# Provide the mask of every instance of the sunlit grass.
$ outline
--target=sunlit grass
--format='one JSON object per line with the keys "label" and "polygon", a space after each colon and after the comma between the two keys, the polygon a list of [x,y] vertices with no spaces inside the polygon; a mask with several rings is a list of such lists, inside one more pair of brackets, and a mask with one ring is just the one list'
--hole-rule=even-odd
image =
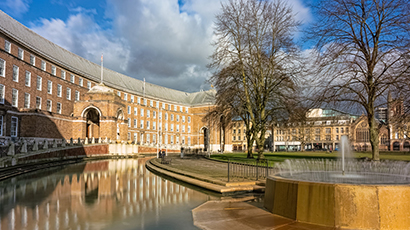
{"label": "sunlit grass", "polygon": [[[300,158],[309,159],[317,159],[321,158],[326,159],[337,159],[340,153],[336,151],[331,153],[323,151],[308,151],[304,152],[268,152],[264,153],[265,158],[270,161],[281,162],[287,159],[302,159]],[[385,160],[391,160],[410,161],[410,153],[406,152],[380,152],[380,159]],[[235,161],[236,158],[239,161],[247,158],[247,153],[226,153],[224,154],[214,154],[210,157],[217,160],[226,161],[229,159]],[[371,159],[372,157],[371,152],[353,152],[353,157],[358,159],[365,158]],[[254,152],[254,159],[257,159],[257,154]]]}

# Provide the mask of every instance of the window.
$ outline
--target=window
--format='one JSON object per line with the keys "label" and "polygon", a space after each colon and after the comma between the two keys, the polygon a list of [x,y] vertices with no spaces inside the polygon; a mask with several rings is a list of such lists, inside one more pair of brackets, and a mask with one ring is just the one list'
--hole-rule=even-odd
{"label": "window", "polygon": [[132,119],[128,118],[128,127],[131,127],[131,120]]}
{"label": "window", "polygon": [[18,105],[18,90],[16,89],[12,89],[12,106],[17,107]]}
{"label": "window", "polygon": [[191,121],[191,117],[189,115],[188,117],[188,123],[192,122]]}
{"label": "window", "polygon": [[150,100],[150,106],[153,107],[153,100]]}
{"label": "window", "polygon": [[51,100],[47,100],[47,111],[51,112],[52,110],[52,101]]}
{"label": "window", "polygon": [[139,97],[137,97],[137,103],[140,104],[141,102],[141,98]]}
{"label": "window", "polygon": [[129,131],[127,134],[127,140],[131,140],[131,133]]}
{"label": "window", "polygon": [[29,93],[25,93],[24,102],[24,108],[30,108],[30,94]]}
{"label": "window", "polygon": [[131,102],[134,103],[134,95],[131,95]]}
{"label": "window", "polygon": [[182,125],[182,132],[185,132],[185,125]]}
{"label": "window", "polygon": [[168,120],[168,115],[169,114],[165,113],[165,120]]}
{"label": "window", "polygon": [[171,114],[171,121],[175,120],[174,119],[174,114]]}
{"label": "window", "polygon": [[66,98],[67,100],[71,100],[71,89],[69,88],[67,88],[66,93]]}
{"label": "window", "polygon": [[236,136],[233,136],[233,140],[235,141],[236,140]]}
{"label": "window", "polygon": [[150,143],[150,134],[146,134],[146,142],[149,143]]}
{"label": "window", "polygon": [[41,69],[44,71],[46,71],[46,62],[42,60],[41,63]]}
{"label": "window", "polygon": [[159,101],[157,101],[156,104],[156,108],[159,108]]}
{"label": "window", "polygon": [[20,48],[18,48],[18,58],[22,60],[24,60],[24,50]]}
{"label": "window", "polygon": [[162,112],[159,112],[159,119],[162,119]]}
{"label": "window", "polygon": [[5,51],[10,53],[11,51],[11,43],[9,41],[5,40]]}
{"label": "window", "polygon": [[153,118],[156,118],[156,111],[153,111]]}
{"label": "window", "polygon": [[137,119],[134,119],[134,128],[137,128]]}
{"label": "window", "polygon": [[145,107],[147,104],[147,99],[144,98],[143,100],[144,102]]}
{"label": "window", "polygon": [[18,82],[19,68],[18,66],[13,65],[13,81]]}
{"label": "window", "polygon": [[171,137],[171,144],[175,143],[174,142],[174,136],[173,135],[169,136]]}
{"label": "window", "polygon": [[52,75],[56,76],[56,67],[52,65],[51,67],[51,71]]}
{"label": "window", "polygon": [[165,131],[168,131],[168,123],[166,123],[165,126]]}
{"label": "window", "polygon": [[48,80],[47,85],[47,90],[48,94],[52,94],[52,81]]}
{"label": "window", "polygon": [[339,133],[339,128],[336,128],[336,133]]}
{"label": "window", "polygon": [[151,117],[150,116],[150,110],[147,110],[147,118]]}
{"label": "window", "polygon": [[162,103],[162,109],[165,109],[165,103]]}
{"label": "window", "polygon": [[185,120],[185,116],[182,116],[182,121],[184,124]]}
{"label": "window", "polygon": [[147,129],[150,129],[150,122],[148,120],[146,124],[147,124]]}
{"label": "window", "polygon": [[141,109],[140,112],[140,116],[143,117],[144,115],[144,109]]}
{"label": "window", "polygon": [[185,110],[186,113],[188,113],[188,107],[186,107]]}
{"label": "window", "polygon": [[340,129],[341,133],[344,133],[344,128],[343,127]]}
{"label": "window", "polygon": [[75,91],[75,101],[79,101],[80,99],[80,92],[79,91]]}
{"label": "window", "polygon": [[124,93],[124,100],[127,101],[127,93]]}
{"label": "window", "polygon": [[174,105],[174,111],[177,111],[177,107],[178,106]]}
{"label": "window", "polygon": [[128,106],[127,108],[128,114],[131,114],[131,106]]}
{"label": "window", "polygon": [[41,109],[41,97],[38,97],[37,95],[36,100],[36,109]]}
{"label": "window", "polygon": [[331,133],[331,129],[330,128],[326,128],[325,130],[326,134],[330,134]]}
{"label": "window", "polygon": [[34,66],[35,66],[35,56],[30,54],[30,64]]}
{"label": "window", "polygon": [[89,80],[87,83],[87,88],[90,89],[91,89],[91,82]]}
{"label": "window", "polygon": [[117,94],[120,98],[121,96],[121,92],[119,91],[117,91]]}
{"label": "window", "polygon": [[66,78],[66,72],[63,70],[61,70],[61,78],[65,80]]}
{"label": "window", "polygon": [[176,132],[179,132],[179,125],[176,125]]}
{"label": "window", "polygon": [[168,104],[168,110],[171,110],[171,106],[172,105]]}
{"label": "window", "polygon": [[347,132],[345,133],[349,133],[349,128],[347,126],[345,131]]}
{"label": "window", "polygon": [[153,130],[156,130],[156,122],[154,120],[153,125]]}
{"label": "window", "polygon": [[159,125],[159,130],[162,130],[162,122],[159,122],[158,127]]}
{"label": "window", "polygon": [[143,129],[144,127],[144,120],[140,120],[140,129]]}
{"label": "window", "polygon": [[0,103],[3,104],[4,104],[5,92],[5,86],[0,84]]}
{"label": "window", "polygon": [[18,118],[13,116],[12,115],[11,122],[11,137],[17,137],[18,123]]}
{"label": "window", "polygon": [[5,77],[5,68],[6,64],[5,66],[5,61],[1,59],[0,60],[0,76]]}
{"label": "window", "polygon": [[136,117],[138,109],[137,107],[134,107],[134,114]]}
{"label": "window", "polygon": [[57,103],[56,107],[57,106],[56,110],[57,108],[57,113],[60,114],[61,114],[61,109],[62,111],[61,107],[61,103]]}
{"label": "window", "polygon": [[27,87],[31,87],[31,73],[28,71],[26,71],[25,78],[25,84]]}
{"label": "window", "polygon": [[180,118],[180,116],[178,114],[176,117],[176,121],[178,122]]}
{"label": "window", "polygon": [[42,89],[42,78],[39,76],[37,76],[37,90],[41,91]]}
{"label": "window", "polygon": [[79,78],[79,84],[82,88],[83,86],[83,79],[81,78]]}
{"label": "window", "polygon": [[57,96],[60,97],[62,96],[62,86],[59,84],[57,84]]}
{"label": "window", "polygon": [[318,127],[315,131],[316,134],[320,134],[320,129]]}
{"label": "window", "polygon": [[174,124],[171,124],[171,128],[170,131],[173,132],[174,130]]}
{"label": "window", "polygon": [[71,83],[75,83],[75,77],[72,73],[70,76],[70,81]]}
{"label": "window", "polygon": [[153,143],[156,143],[156,134],[153,134],[152,139],[153,139]]}
{"label": "window", "polygon": [[191,133],[191,126],[188,126],[188,133]]}

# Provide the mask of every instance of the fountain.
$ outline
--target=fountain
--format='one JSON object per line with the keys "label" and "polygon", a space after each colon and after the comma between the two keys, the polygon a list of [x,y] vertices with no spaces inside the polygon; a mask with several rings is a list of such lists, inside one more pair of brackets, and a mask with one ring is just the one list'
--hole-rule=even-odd
{"label": "fountain", "polygon": [[410,179],[410,163],[398,161],[386,161],[376,162],[353,159],[350,155],[348,137],[342,137],[340,149],[341,158],[337,160],[316,159],[310,160],[304,159],[288,160],[277,165],[278,173],[267,179],[265,193],[265,207],[272,213],[303,222],[340,228],[359,229],[407,229],[410,225]]}

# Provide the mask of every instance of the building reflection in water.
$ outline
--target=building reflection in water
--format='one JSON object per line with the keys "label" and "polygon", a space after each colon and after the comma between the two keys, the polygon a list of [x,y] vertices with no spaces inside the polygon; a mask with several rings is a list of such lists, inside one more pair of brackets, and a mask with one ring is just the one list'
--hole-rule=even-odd
{"label": "building reflection in water", "polygon": [[159,221],[162,209],[168,206],[177,206],[186,203],[195,203],[195,207],[208,199],[207,195],[201,193],[161,178],[149,172],[145,167],[145,159],[123,159],[117,160],[94,161],[67,166],[63,169],[57,169],[39,172],[18,177],[0,183],[0,230],[35,229],[101,229],[124,220],[138,218],[139,228],[143,228],[147,221]]}

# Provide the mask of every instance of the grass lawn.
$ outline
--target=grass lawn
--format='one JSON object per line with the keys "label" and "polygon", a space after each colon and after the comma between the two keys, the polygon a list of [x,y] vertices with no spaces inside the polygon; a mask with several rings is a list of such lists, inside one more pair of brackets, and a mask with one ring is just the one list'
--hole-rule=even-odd
{"label": "grass lawn", "polygon": [[[326,158],[327,159],[337,159],[340,153],[338,152],[326,153],[328,152],[320,151],[315,152],[313,151],[309,151],[305,152],[267,152],[264,154],[266,159],[277,162],[281,162],[287,159],[295,159],[299,158],[314,159]],[[410,161],[410,153],[404,152],[381,152],[379,157],[383,160],[393,160]],[[215,154],[211,155],[212,160],[213,159],[225,161],[229,159],[236,161],[240,161],[242,159],[246,159],[246,153],[227,153],[225,154]],[[353,154],[355,158],[362,158],[366,157],[370,159],[372,158],[371,152],[354,152]],[[254,158],[257,159],[257,154],[254,154]]]}

